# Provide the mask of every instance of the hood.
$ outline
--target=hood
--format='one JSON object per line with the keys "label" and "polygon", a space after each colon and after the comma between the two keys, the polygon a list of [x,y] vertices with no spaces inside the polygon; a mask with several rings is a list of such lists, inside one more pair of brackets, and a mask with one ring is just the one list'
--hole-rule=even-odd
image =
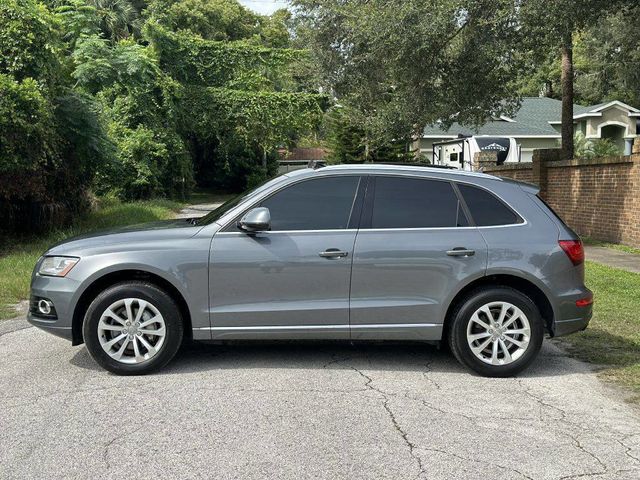
{"label": "hood", "polygon": [[52,255],[57,254],[82,255],[85,251],[109,245],[131,242],[133,243],[185,238],[189,238],[199,231],[203,227],[194,225],[187,219],[172,219],[101,230],[69,238],[53,245],[47,250],[46,255]]}

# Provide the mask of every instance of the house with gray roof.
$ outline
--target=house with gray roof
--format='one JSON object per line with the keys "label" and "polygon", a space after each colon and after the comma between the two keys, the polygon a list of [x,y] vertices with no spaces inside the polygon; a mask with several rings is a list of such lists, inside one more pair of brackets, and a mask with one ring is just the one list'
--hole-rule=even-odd
{"label": "house with gray roof", "polygon": [[[425,127],[422,136],[412,145],[417,152],[433,161],[433,144],[448,141],[461,136],[480,136],[514,138],[518,148],[518,158],[523,162],[531,161],[533,150],[543,148],[559,148],[561,119],[561,101],[545,97],[525,97],[519,110],[512,118],[504,116],[490,120],[476,130],[455,123],[447,130],[443,130],[437,125]],[[615,142],[622,154],[631,154],[631,147],[636,136],[640,136],[640,110],[618,100],[590,106],[574,105],[574,123],[576,133],[581,132],[589,140],[609,138]]]}

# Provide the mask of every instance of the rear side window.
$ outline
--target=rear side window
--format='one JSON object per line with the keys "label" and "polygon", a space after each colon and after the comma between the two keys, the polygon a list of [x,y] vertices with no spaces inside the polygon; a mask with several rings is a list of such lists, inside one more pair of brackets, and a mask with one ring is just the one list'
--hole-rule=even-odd
{"label": "rear side window", "polygon": [[521,218],[512,210],[493,194],[483,189],[468,185],[458,184],[459,189],[477,226],[495,226],[522,223]]}
{"label": "rear side window", "polygon": [[340,176],[314,179],[300,182],[285,188],[263,201],[260,206],[269,208],[271,217],[271,231],[296,230],[314,230],[343,229],[347,228],[359,180],[358,176]]}
{"label": "rear side window", "polygon": [[371,217],[371,228],[426,228],[467,226],[468,223],[451,183],[444,181],[397,177],[376,177]]}

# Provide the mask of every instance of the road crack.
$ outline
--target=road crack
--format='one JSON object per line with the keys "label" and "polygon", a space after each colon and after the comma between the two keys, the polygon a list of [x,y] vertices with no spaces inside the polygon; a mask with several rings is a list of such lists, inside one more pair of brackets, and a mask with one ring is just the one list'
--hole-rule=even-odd
{"label": "road crack", "polygon": [[395,396],[378,388],[373,385],[373,379],[369,376],[354,366],[348,365],[348,366],[366,380],[365,387],[370,390],[375,392],[381,396],[383,401],[383,407],[387,413],[391,421],[394,428],[402,438],[404,443],[408,447],[410,456],[414,459],[418,469],[418,472],[414,478],[426,477],[427,473],[424,467],[422,460],[416,451],[416,445],[408,439],[408,434],[401,426],[398,421],[394,412],[389,404],[390,401],[389,396]]}

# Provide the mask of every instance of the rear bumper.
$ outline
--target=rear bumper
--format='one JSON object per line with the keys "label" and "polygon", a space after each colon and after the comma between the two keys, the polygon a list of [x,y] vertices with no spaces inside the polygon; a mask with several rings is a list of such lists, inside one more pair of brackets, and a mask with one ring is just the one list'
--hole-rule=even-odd
{"label": "rear bumper", "polygon": [[554,322],[553,333],[554,336],[562,336],[577,332],[582,331],[586,329],[590,321],[592,315],[591,312],[591,308],[589,308],[589,312],[588,316],[583,317],[574,319],[564,320]]}
{"label": "rear bumper", "polygon": [[554,322],[551,329],[552,336],[562,336],[581,331],[586,329],[592,317],[593,308],[593,304],[582,306],[577,306],[575,301],[589,297],[592,297],[592,293],[588,288],[583,288],[578,293],[563,297],[558,310],[562,314]]}

